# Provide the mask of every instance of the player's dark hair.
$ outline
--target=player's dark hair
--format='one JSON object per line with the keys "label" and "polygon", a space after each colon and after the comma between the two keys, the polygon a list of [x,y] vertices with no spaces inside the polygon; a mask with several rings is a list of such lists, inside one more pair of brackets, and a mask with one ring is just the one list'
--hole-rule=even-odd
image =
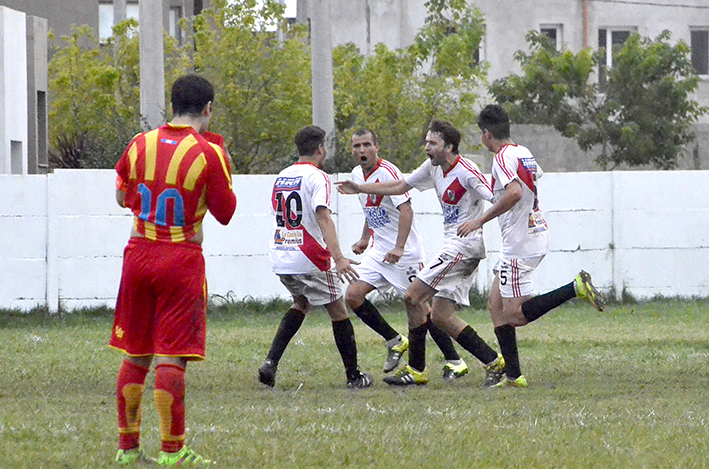
{"label": "player's dark hair", "polygon": [[300,129],[295,135],[294,142],[296,145],[300,156],[311,156],[316,152],[320,145],[324,145],[325,141],[326,131],[319,127],[314,125],[310,125]]}
{"label": "player's dark hair", "polygon": [[197,116],[201,114],[207,104],[214,101],[214,90],[212,84],[206,79],[196,74],[192,73],[179,77],[173,84],[171,90],[171,102],[174,115],[188,115]]}
{"label": "player's dark hair", "polygon": [[458,153],[458,147],[461,140],[461,134],[459,130],[454,127],[452,123],[444,120],[432,120],[429,131],[436,133],[443,139],[445,145],[453,145],[453,153]]}
{"label": "player's dark hair", "polygon": [[378,144],[377,137],[376,133],[373,131],[367,128],[358,128],[353,134],[353,136],[357,136],[360,137],[364,136],[368,134],[371,134],[372,138],[372,142],[375,146],[376,145]]}
{"label": "player's dark hair", "polygon": [[503,107],[497,104],[489,104],[484,107],[478,115],[477,121],[478,127],[482,130],[487,129],[493,136],[496,140],[503,140],[510,137],[510,126],[509,115]]}

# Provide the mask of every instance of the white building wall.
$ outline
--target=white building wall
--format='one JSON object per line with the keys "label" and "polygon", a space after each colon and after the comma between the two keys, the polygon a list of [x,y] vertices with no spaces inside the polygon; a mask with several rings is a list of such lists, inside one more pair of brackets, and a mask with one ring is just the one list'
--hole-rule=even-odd
{"label": "white building wall", "polygon": [[27,100],[26,14],[4,7],[0,7],[0,161],[0,174],[27,174],[27,104]]}
{"label": "white building wall", "polygon": [[[709,217],[704,189],[709,183],[709,171],[548,173],[539,181],[540,203],[551,229],[551,251],[533,276],[534,288],[541,293],[569,282],[581,268],[590,272],[599,288],[619,294],[624,290],[642,299],[657,295],[709,297],[709,271],[700,267],[709,263]],[[122,254],[132,223],[131,215],[115,203],[113,187],[115,174],[112,170],[58,170],[51,175],[0,176],[0,270],[0,307],[25,309],[46,304],[52,309],[115,304],[121,272]],[[204,245],[210,293],[239,299],[285,297],[287,293],[271,270],[268,243],[271,234],[270,195],[274,176],[233,176],[238,202],[237,211],[229,226],[220,226],[209,214],[205,220],[205,240]],[[432,259],[443,242],[440,206],[433,191],[412,192],[417,227],[425,240],[427,257]],[[342,250],[346,253],[361,234],[363,216],[356,197],[334,194],[333,207]],[[491,268],[497,259],[500,243],[498,224],[494,221],[484,227],[488,258],[481,263],[477,275],[478,290],[487,291],[492,280]],[[333,176],[333,180],[350,177],[345,174]]]}

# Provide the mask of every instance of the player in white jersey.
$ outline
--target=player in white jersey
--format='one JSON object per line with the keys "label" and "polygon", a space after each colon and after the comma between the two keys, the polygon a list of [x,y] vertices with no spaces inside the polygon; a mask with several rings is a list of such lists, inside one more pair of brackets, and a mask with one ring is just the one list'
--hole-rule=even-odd
{"label": "player in white jersey", "polygon": [[603,299],[592,283],[590,275],[584,271],[580,272],[571,283],[543,295],[532,297],[531,275],[547,253],[549,242],[548,226],[539,207],[536,181],[542,174],[542,170],[528,149],[513,142],[510,138],[510,122],[506,112],[500,105],[488,105],[479,113],[478,120],[483,145],[495,154],[492,170],[495,203],[482,215],[461,225],[457,231],[461,237],[478,230],[488,221],[497,216],[502,236],[502,243],[499,260],[494,268],[495,278],[489,294],[488,304],[501,351],[506,363],[504,374],[491,375],[487,385],[524,387],[528,385],[526,378],[521,374],[515,328],[534,321],[554,308],[575,297],[585,298],[600,311],[603,306]]}
{"label": "player in white jersey", "polygon": [[[381,315],[376,307],[365,296],[374,290],[392,287],[402,296],[411,282],[424,266],[425,256],[422,240],[415,227],[413,211],[409,194],[381,196],[360,194],[359,198],[365,217],[361,238],[351,247],[355,254],[366,253],[357,269],[360,278],[347,287],[346,301],[356,315],[368,326],[384,338],[388,352],[383,371],[387,373],[397,368],[402,355],[408,348],[408,339],[399,334]],[[354,132],[351,139],[352,154],[358,164],[352,171],[352,180],[357,183],[394,181],[403,179],[401,172],[395,165],[379,157],[379,148],[376,135],[372,130],[362,128]],[[468,372],[468,367],[457,353],[450,337],[431,323],[429,332],[446,359],[443,371],[443,378],[449,380],[461,377]],[[426,303],[427,317],[431,312]]]}
{"label": "player in white jersey", "polygon": [[405,179],[386,182],[358,184],[352,181],[337,182],[339,192],[351,194],[364,193],[379,195],[389,195],[402,194],[414,188],[421,190],[435,188],[443,211],[445,236],[444,245],[438,256],[427,264],[417,275],[404,295],[409,321],[409,364],[393,376],[383,379],[390,385],[404,385],[425,384],[428,380],[425,368],[425,338],[429,320],[424,311],[424,306],[429,300],[433,300],[431,320],[483,363],[488,373],[495,373],[504,368],[504,359],[485,343],[467,323],[455,315],[456,304],[469,305],[469,291],[473,281],[473,274],[485,252],[481,229],[464,238],[456,237],[456,230],[461,223],[479,216],[482,211],[482,200],[492,200],[493,196],[489,184],[473,162],[458,155],[458,147],[461,137],[460,133],[450,122],[437,120],[432,122],[426,137],[426,152],[429,159]]}
{"label": "player in white jersey", "polygon": [[259,381],[268,386],[274,386],[277,366],[288,344],[300,327],[311,305],[323,305],[331,317],[334,337],[345,367],[348,388],[366,388],[372,384],[371,376],[358,370],[357,353],[354,331],[343,298],[343,278],[351,282],[357,279],[357,273],[352,267],[352,262],[341,253],[334,225],[330,215],[331,182],[328,175],[319,168],[327,155],[325,143],[325,131],[316,126],[306,126],[298,131],[294,139],[300,156],[298,162],[279,173],[274,184],[271,200],[274,223],[271,241],[271,254],[273,269],[293,297],[293,304],[283,317],[265,361],[259,369]]}

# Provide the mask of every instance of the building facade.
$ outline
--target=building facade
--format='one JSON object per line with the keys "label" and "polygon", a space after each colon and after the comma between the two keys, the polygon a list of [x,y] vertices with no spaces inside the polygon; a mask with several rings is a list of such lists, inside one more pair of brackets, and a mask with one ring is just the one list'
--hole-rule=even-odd
{"label": "building facade", "polygon": [[[0,0],[0,5],[35,16],[48,19],[48,28],[56,38],[71,35],[73,25],[88,25],[97,33],[100,39],[104,39],[111,35],[111,27],[115,24],[114,17],[114,0]],[[181,35],[178,25],[181,17],[190,17],[201,12],[203,0],[163,0],[163,19],[164,29],[174,37],[181,39]],[[121,5],[125,4],[126,17],[139,19],[139,0],[115,0]]]}
{"label": "building facade", "polygon": [[[702,105],[709,105],[709,2],[703,0],[469,0],[471,7],[478,8],[484,16],[486,33],[478,56],[489,65],[488,76],[490,82],[521,71],[519,63],[514,60],[515,52],[529,49],[525,37],[532,29],[548,34],[556,43],[558,48],[564,47],[575,53],[586,47],[611,49],[612,45],[622,44],[632,32],[636,32],[645,37],[655,38],[665,30],[671,31],[673,41],[684,41],[692,47],[692,60],[702,80],[696,96]],[[419,28],[423,25],[427,13],[424,0],[331,0],[332,45],[354,43],[364,55],[371,53],[377,43],[384,43],[391,49],[406,47],[412,43]],[[318,0],[298,0],[298,22],[307,22],[310,16],[310,9]],[[607,65],[612,67],[612,54],[607,54]]]}
{"label": "building facade", "polygon": [[[671,31],[671,41],[683,41],[691,46],[693,63],[701,80],[694,97],[702,106],[709,106],[709,1],[703,0],[467,0],[471,7],[479,9],[484,17],[486,31],[478,55],[488,66],[488,82],[521,72],[520,64],[514,60],[515,52],[530,50],[525,37],[531,29],[549,35],[560,49],[565,48],[575,53],[586,47],[610,50],[614,44],[622,44],[632,32],[654,39],[665,30]],[[419,28],[424,24],[427,12],[424,0],[331,0],[330,5],[333,46],[353,42],[364,55],[370,54],[377,43],[384,43],[391,49],[404,48],[412,43]],[[553,132],[543,131],[544,149],[557,146],[572,151],[572,157],[566,151],[561,155],[556,155],[551,170],[580,171],[599,169],[592,163],[593,159],[573,143],[556,134],[557,143],[551,143]],[[709,115],[704,115],[695,127],[696,146],[687,149],[687,157],[680,161],[680,169],[709,169]],[[321,0],[298,0],[297,22],[308,23],[312,15],[311,9]],[[540,131],[539,126],[518,129],[517,135],[534,138]],[[606,66],[612,67],[613,54],[606,54]]]}
{"label": "building facade", "polygon": [[[0,16],[0,46],[4,65],[0,71],[0,109],[2,113],[0,124],[0,174],[45,174],[48,170],[48,133],[47,110],[48,83],[47,66],[53,51],[53,45],[48,39],[48,32],[57,40],[72,33],[72,27],[76,25],[89,25],[102,41],[109,37],[115,23],[126,18],[139,18],[139,0],[114,0],[95,0],[0,0],[0,8],[4,14]],[[200,13],[203,7],[203,0],[162,0],[162,22],[165,30],[179,41],[183,39],[179,24],[181,18]],[[28,115],[26,121],[17,119],[17,112]]]}

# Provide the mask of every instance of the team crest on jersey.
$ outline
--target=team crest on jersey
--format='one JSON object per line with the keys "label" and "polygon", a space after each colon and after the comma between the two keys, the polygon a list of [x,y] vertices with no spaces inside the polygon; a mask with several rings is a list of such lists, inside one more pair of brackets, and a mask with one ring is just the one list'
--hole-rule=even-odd
{"label": "team crest on jersey", "polygon": [[459,182],[457,177],[449,186],[444,192],[442,199],[442,203],[443,202],[450,205],[457,205],[463,196],[467,191]]}
{"label": "team crest on jersey", "polygon": [[365,206],[368,207],[376,207],[380,206],[384,196],[379,195],[379,196],[371,194],[366,197],[367,198]]}

